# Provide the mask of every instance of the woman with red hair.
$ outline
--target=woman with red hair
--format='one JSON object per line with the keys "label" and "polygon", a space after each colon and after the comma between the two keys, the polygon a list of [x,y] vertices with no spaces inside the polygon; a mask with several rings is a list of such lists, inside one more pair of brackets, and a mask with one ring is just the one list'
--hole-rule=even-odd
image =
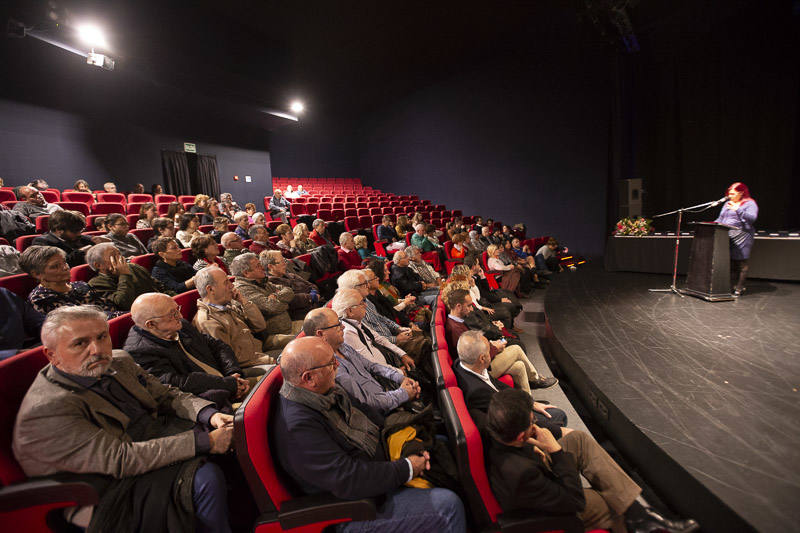
{"label": "woman with red hair", "polygon": [[740,296],[745,289],[744,284],[748,269],[748,260],[754,240],[754,224],[758,215],[758,207],[755,201],[750,195],[748,187],[744,183],[736,182],[728,187],[726,194],[729,201],[724,205],[720,214],[715,222],[725,224],[737,228],[729,230],[731,266],[731,276],[734,296]]}

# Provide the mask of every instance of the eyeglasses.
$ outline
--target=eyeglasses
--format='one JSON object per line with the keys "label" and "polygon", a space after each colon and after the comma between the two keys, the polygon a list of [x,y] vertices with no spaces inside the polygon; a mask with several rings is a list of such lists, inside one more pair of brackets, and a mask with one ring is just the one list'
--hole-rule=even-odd
{"label": "eyeglasses", "polygon": [[366,306],[366,302],[364,299],[357,304],[350,306],[350,308],[359,307],[364,307]]}
{"label": "eyeglasses", "polygon": [[162,318],[167,317],[178,319],[182,319],[181,310],[181,306],[179,305],[178,304],[177,308],[163,315],[152,317],[148,320],[153,320]]}
{"label": "eyeglasses", "polygon": [[354,286],[356,287],[360,287],[367,286],[369,283],[369,281],[366,281],[359,283]]}
{"label": "eyeglasses", "polygon": [[343,327],[341,320],[337,320],[337,323],[336,323],[332,325],[320,328],[318,328],[318,331],[322,331],[330,329],[339,327],[339,328]]}
{"label": "eyeglasses", "polygon": [[335,356],[333,356],[331,361],[325,364],[312,367],[305,370],[307,372],[312,371],[314,370],[336,365],[337,361]]}

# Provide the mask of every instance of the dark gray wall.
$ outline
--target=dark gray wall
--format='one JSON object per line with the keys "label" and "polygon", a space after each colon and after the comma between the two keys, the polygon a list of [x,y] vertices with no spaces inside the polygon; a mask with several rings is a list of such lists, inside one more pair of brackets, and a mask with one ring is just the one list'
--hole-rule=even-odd
{"label": "dark gray wall", "polygon": [[[86,179],[92,188],[100,189],[104,181],[113,180],[121,191],[132,189],[135,183],[142,182],[149,191],[150,184],[162,182],[161,149],[183,151],[183,142],[195,142],[199,153],[217,156],[221,190],[231,192],[240,201],[250,201],[262,206],[262,198],[271,188],[270,156],[267,150],[248,149],[207,142],[188,135],[182,138],[163,134],[135,124],[62,111],[0,99],[0,175],[8,186],[27,183],[31,177],[44,177],[53,188],[71,188],[78,176]],[[245,175],[252,175],[252,183],[245,183]],[[239,182],[232,181],[234,174],[239,176]]]}
{"label": "dark gray wall", "polygon": [[337,118],[332,116],[325,118],[314,115],[312,111],[301,117],[299,122],[286,125],[271,133],[269,139],[272,162],[272,175],[283,177],[359,177],[360,173],[356,142],[354,135],[355,128],[348,117]]}

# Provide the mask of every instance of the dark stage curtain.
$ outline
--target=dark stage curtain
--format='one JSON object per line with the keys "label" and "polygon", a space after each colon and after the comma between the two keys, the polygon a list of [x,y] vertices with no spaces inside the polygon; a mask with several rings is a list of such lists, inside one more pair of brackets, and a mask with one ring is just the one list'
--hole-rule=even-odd
{"label": "dark stage curtain", "polygon": [[178,195],[185,194],[195,194],[191,192],[191,176],[186,153],[164,150],[161,151],[162,161],[162,169],[164,188],[166,194]]}
{"label": "dark stage curtain", "polygon": [[220,189],[216,156],[208,155],[197,155],[197,170],[195,178],[197,190],[214,198],[219,198],[220,193]]}
{"label": "dark stage curtain", "polygon": [[[641,3],[632,11],[642,51],[635,54],[619,54],[617,96],[612,105],[611,165],[610,182],[615,189],[621,178],[642,177],[645,191],[643,212],[647,216],[723,197],[726,187],[735,180],[747,183],[761,211],[755,228],[765,230],[800,229],[800,211],[795,205],[800,193],[800,17],[792,15],[790,2],[679,0],[672,2]],[[684,220],[714,220],[720,207],[688,217]],[[656,220],[657,229],[672,230],[674,217]],[[618,196],[616,189],[609,196],[611,205]]]}

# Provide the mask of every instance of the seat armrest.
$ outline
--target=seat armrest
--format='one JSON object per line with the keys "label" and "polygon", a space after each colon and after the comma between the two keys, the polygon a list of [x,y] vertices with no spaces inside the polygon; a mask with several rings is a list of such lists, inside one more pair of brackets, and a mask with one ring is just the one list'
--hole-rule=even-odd
{"label": "seat armrest", "polygon": [[498,517],[497,522],[500,527],[500,531],[507,533],[523,533],[564,531],[564,533],[583,533],[585,529],[583,523],[575,514],[567,515],[545,515],[533,514],[529,512],[517,511],[504,513]]}
{"label": "seat armrest", "polygon": [[284,502],[281,506],[279,513],[279,521],[283,529],[289,529],[320,522],[345,519],[355,521],[373,520],[376,515],[376,509],[374,501],[370,499],[352,500],[345,500],[337,498],[330,494],[317,494],[313,495],[303,496]]}
{"label": "seat armrest", "polygon": [[63,502],[65,507],[72,506],[85,506],[97,504],[99,498],[97,492],[90,484],[81,482],[61,482],[50,480],[36,480],[11,485],[0,488],[0,513],[9,512],[28,507]]}

